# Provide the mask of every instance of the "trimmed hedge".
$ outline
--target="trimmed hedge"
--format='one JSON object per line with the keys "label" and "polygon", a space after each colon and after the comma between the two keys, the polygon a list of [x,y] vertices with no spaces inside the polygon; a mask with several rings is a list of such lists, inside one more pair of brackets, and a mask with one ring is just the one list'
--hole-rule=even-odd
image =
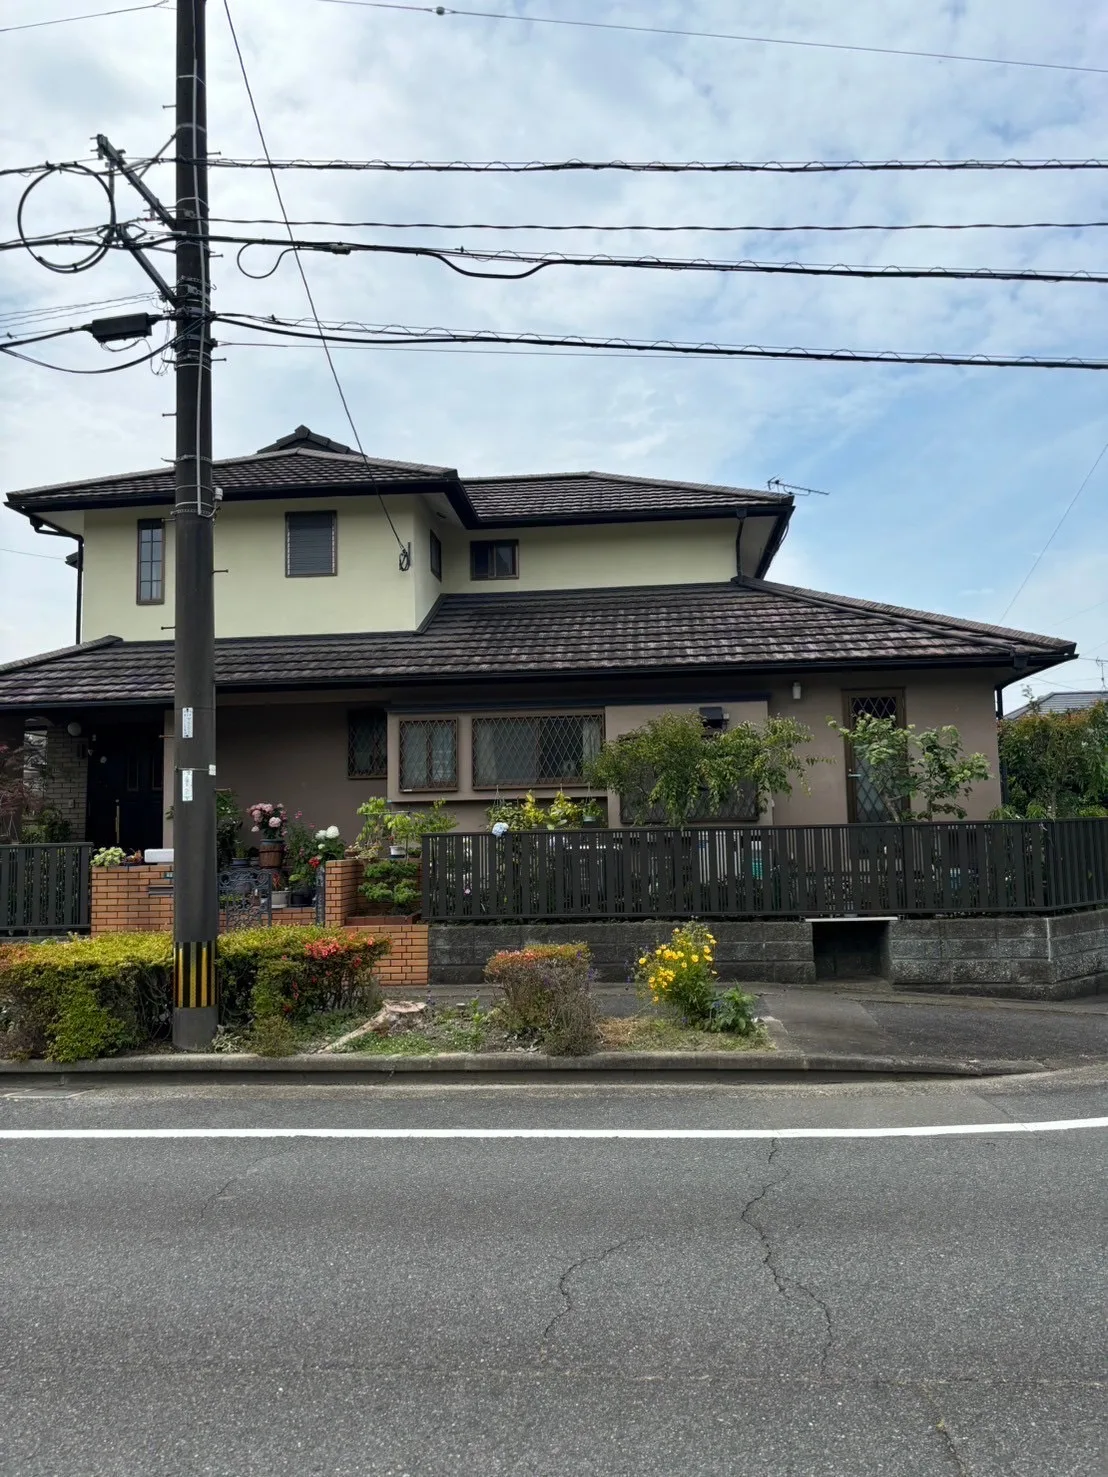
{"label": "trimmed hedge", "polygon": [[[172,937],[164,932],[76,937],[42,944],[0,944],[0,1057],[39,1057],[64,1062],[107,1056],[166,1040],[171,1022]],[[307,1013],[361,997],[373,988],[374,965],[389,950],[389,942],[324,928],[291,926],[244,930],[220,936],[217,948],[221,1022],[242,1027],[253,1018],[252,996],[260,973],[269,974],[266,965],[283,962],[279,974],[287,983],[290,1012]]]}
{"label": "trimmed hedge", "polygon": [[522,1040],[539,1041],[547,1055],[583,1055],[595,1049],[599,1040],[593,1003],[588,989],[592,978],[590,949],[586,943],[533,945],[520,950],[499,951],[490,958],[484,969],[485,980],[498,987],[497,1010],[508,1031]]}

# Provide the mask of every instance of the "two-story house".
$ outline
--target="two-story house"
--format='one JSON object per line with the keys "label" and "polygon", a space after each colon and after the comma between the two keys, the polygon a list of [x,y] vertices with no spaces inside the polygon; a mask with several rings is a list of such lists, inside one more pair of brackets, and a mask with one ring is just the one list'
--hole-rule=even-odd
{"label": "two-story house", "polygon": [[[811,791],[778,800],[771,816],[778,823],[886,818],[826,721],[872,712],[925,726],[949,722],[996,767],[995,702],[998,689],[1074,656],[1067,641],[773,583],[766,578],[794,511],[791,497],[744,489],[594,473],[468,478],[449,468],[369,460],[302,427],[258,452],[215,464],[221,496],[215,532],[219,783],[245,803],[267,798],[352,837],[359,803],[376,794],[410,805],[444,797],[465,828],[480,828],[496,795],[586,793],[582,767],[601,742],[667,710],[698,710],[715,726],[787,713],[811,726],[814,751],[835,761],[812,770]],[[168,468],[15,492],[6,501],[39,528],[78,540],[78,644],[0,667],[0,739],[45,730],[52,792],[75,837],[133,847],[169,840],[173,659],[173,471]],[[971,817],[984,818],[1000,799],[995,778],[971,795]],[[621,823],[616,797],[606,797],[610,824]]]}

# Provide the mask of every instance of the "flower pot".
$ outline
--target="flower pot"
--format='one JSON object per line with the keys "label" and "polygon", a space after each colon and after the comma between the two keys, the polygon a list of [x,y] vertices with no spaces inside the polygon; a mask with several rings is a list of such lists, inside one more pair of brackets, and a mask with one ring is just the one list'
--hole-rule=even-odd
{"label": "flower pot", "polygon": [[306,907],[312,905],[315,899],[314,892],[305,890],[296,890],[290,889],[288,893],[288,904],[293,907]]}
{"label": "flower pot", "polygon": [[234,858],[231,863],[231,867],[235,869],[247,869],[251,867],[252,863],[250,858]]}
{"label": "flower pot", "polygon": [[389,845],[389,853],[390,859],[405,859],[407,855],[407,848],[402,846]]}
{"label": "flower pot", "polygon": [[288,890],[282,889],[280,890],[274,890],[271,895],[271,905],[274,910],[283,909],[289,905],[289,894]]}
{"label": "flower pot", "polygon": [[258,866],[264,870],[272,870],[280,867],[283,854],[283,842],[269,842],[263,841],[259,846]]}

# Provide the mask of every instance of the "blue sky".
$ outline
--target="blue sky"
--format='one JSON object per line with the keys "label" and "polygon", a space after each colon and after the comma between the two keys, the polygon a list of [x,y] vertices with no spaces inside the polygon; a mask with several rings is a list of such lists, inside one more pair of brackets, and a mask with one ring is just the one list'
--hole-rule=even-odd
{"label": "blue sky", "polygon": [[[464,473],[599,469],[758,486],[775,475],[831,494],[802,502],[774,573],[784,581],[997,621],[1108,437],[1108,375],[1078,372],[686,361],[442,351],[343,350],[336,356],[365,448],[380,455],[454,465]],[[232,10],[275,156],[418,158],[1108,158],[1108,95],[1103,76],[368,9],[310,0],[233,0]],[[306,260],[322,315],[360,321],[802,346],[1105,356],[1108,289],[1101,286],[797,279],[556,269],[519,284],[466,281],[433,262],[366,257]],[[1108,172],[790,176],[485,176],[282,174],[290,214],[336,220],[769,224],[1108,220]],[[1090,0],[970,0],[944,6],[858,0],[848,10],[813,0],[499,0],[483,9],[1108,66],[1108,5]],[[0,35],[1,164],[85,156],[96,131],[137,156],[160,147],[170,128],[174,23],[169,9]],[[172,379],[144,367],[96,378],[49,373],[4,357],[0,365],[0,485],[5,489],[154,465],[172,455]],[[347,231],[359,238],[801,261],[1103,270],[1105,229],[722,236]],[[1035,686],[1100,686],[1095,656],[1108,657],[1107,456],[1010,613],[1006,623],[1076,639],[1086,660],[1048,675]],[[350,433],[319,349],[231,346],[216,367],[216,455],[249,452],[302,422],[343,441]],[[2,512],[0,551],[0,660],[66,643],[72,632],[72,574],[32,554],[65,551]],[[20,311],[144,292],[145,280],[125,257],[73,278],[48,274],[20,253],[6,253],[0,289],[0,333]],[[219,0],[209,0],[211,147],[231,156],[259,153]],[[216,263],[216,307],[303,317],[308,308],[291,261],[262,283],[243,278],[229,255]],[[276,216],[272,188],[263,173],[213,172],[215,215]],[[59,181],[36,192],[32,230],[99,219],[91,188]],[[8,0],[5,25],[96,7],[53,0]],[[101,367],[104,352],[78,338],[42,354],[75,368]],[[0,179],[0,210],[12,229],[18,182]],[[273,255],[259,250],[247,264],[264,271]]]}

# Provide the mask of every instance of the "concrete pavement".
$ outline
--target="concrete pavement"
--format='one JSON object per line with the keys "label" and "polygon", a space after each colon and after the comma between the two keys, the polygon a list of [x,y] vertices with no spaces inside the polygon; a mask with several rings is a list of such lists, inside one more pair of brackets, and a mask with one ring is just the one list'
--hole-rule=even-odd
{"label": "concrete pavement", "polygon": [[[4,1190],[0,1202],[0,1473],[21,1477],[429,1474],[693,1474],[1086,1477],[1103,1469],[1108,1342],[1103,1314],[1104,1129],[887,1139],[726,1141],[0,1140]],[[983,1125],[1103,1116],[1108,1073],[1086,1070],[968,1084],[443,1087],[13,1089],[0,1095],[0,1129],[96,1127],[750,1127]]]}

